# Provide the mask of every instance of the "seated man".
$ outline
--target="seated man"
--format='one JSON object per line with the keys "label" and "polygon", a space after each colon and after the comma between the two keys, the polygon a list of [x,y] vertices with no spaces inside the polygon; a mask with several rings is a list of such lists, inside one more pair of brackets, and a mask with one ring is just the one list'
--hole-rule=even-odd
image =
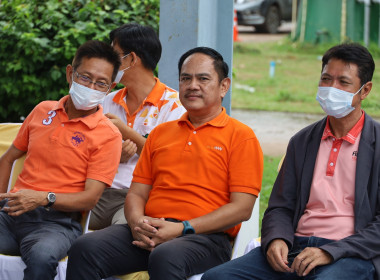
{"label": "seated man", "polygon": [[183,279],[229,260],[231,256],[231,242],[239,230],[241,222],[250,218],[253,206],[261,187],[263,164],[262,152],[256,136],[249,127],[228,116],[222,106],[222,100],[229,88],[228,67],[219,53],[210,48],[198,47],[187,52],[179,59],[179,93],[181,102],[188,111],[178,120],[161,124],[150,133],[134,172],[133,181],[125,203],[125,214],[129,224],[115,225],[83,236],[74,243],[69,252],[67,280],[97,279],[144,270],[148,270],[151,279]]}
{"label": "seated man", "polygon": [[121,58],[121,65],[115,82],[121,82],[125,87],[118,91],[113,92],[107,95],[103,103],[104,110],[114,123],[121,120],[119,125],[123,135],[123,148],[118,171],[110,188],[105,189],[99,201],[92,211],[90,221],[90,229],[101,229],[112,224],[126,223],[124,212],[124,204],[126,195],[130,187],[133,172],[141,151],[149,134],[154,127],[161,123],[177,119],[186,111],[180,102],[178,92],[168,87],[155,78],[153,73],[161,56],[161,44],[157,35],[151,27],[134,24],[126,24],[110,32],[110,38],[114,49]]}
{"label": "seated man", "polygon": [[361,109],[361,103],[368,95],[372,88],[372,78],[375,66],[373,58],[366,48],[358,44],[342,44],[329,49],[324,55],[322,61],[322,69],[317,96],[319,103],[328,116],[298,132],[290,141],[284,161],[273,188],[269,203],[262,222],[262,246],[258,247],[242,257],[208,271],[202,278],[206,280],[215,279],[343,279],[370,280],[379,275],[380,261],[380,194],[379,190],[380,178],[380,125],[376,122]]}
{"label": "seated man", "polygon": [[[78,48],[72,64],[66,67],[66,77],[70,87],[69,94],[58,101],[45,101],[38,104],[25,120],[13,144],[0,159],[0,198],[3,204],[0,214],[0,253],[10,255],[20,255],[27,266],[24,272],[24,279],[54,279],[59,260],[66,256],[68,250],[73,242],[82,232],[80,221],[82,211],[88,211],[94,207],[105,187],[111,185],[116,172],[121,152],[121,135],[117,128],[104,116],[100,103],[111,89],[120,64],[119,56],[108,44],[98,41],[88,41]],[[27,153],[23,168],[11,193],[6,193],[13,162]]]}

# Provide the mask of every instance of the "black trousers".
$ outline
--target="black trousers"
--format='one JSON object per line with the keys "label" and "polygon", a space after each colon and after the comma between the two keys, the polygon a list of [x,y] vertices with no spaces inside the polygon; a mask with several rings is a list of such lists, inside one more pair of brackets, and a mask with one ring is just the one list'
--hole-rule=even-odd
{"label": "black trousers", "polygon": [[225,233],[205,234],[197,234],[182,236],[159,245],[151,252],[140,248],[132,244],[133,239],[131,231],[128,225],[124,224],[122,225],[113,225],[104,229],[90,233],[85,234],[76,240],[69,251],[68,264],[66,278],[68,280],[79,280],[100,279],[109,277],[115,275],[121,275],[139,271],[147,270],[151,280],[156,280],[185,279],[193,275],[205,272],[206,270],[230,260],[232,248],[228,237]]}

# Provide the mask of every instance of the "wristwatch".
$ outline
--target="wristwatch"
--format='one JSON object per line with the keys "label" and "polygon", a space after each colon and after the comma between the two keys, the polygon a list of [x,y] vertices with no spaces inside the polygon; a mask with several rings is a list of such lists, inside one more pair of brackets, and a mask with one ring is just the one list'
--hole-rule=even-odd
{"label": "wristwatch", "polygon": [[54,204],[56,200],[56,196],[55,193],[52,192],[48,192],[47,198],[48,202],[47,206],[46,204],[45,207],[46,209],[50,209],[48,208],[50,207]]}
{"label": "wristwatch", "polygon": [[183,230],[182,235],[191,234],[195,234],[195,232],[194,228],[190,225],[189,221],[182,221],[183,225],[184,225],[184,229]]}

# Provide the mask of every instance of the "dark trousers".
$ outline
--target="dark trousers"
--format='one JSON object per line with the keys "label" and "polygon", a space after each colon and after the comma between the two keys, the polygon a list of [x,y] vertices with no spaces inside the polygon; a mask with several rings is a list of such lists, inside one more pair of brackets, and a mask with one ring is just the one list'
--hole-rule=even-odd
{"label": "dark trousers", "polygon": [[109,277],[115,275],[121,275],[139,271],[147,270],[151,280],[162,279],[168,280],[173,279],[185,279],[190,276],[197,274],[202,273],[208,269],[230,260],[232,249],[227,235],[223,233],[209,234],[196,234],[179,237],[159,245],[151,252],[140,248],[132,244],[133,239],[131,231],[128,225],[125,224],[121,225],[113,225],[102,230],[86,234],[77,239],[69,251],[69,255],[66,280],[79,280],[100,279]]}
{"label": "dark trousers", "polygon": [[[260,247],[258,247],[241,257],[207,271],[203,276],[201,280],[228,280],[232,279],[237,280],[322,280],[370,280],[374,279],[374,273],[375,269],[371,261],[353,257],[342,258],[328,265],[319,266],[314,269],[305,277],[300,277],[295,273],[289,273],[277,272],[272,269]],[[334,241],[316,237],[301,237],[295,236],[293,247],[288,256],[289,266],[293,262],[295,257],[306,247],[319,247]]]}
{"label": "dark trousers", "polygon": [[24,271],[24,279],[39,280],[43,280],[54,279],[58,262],[67,255],[67,252],[74,240],[82,233],[82,229],[79,223],[66,215],[65,213],[51,209],[47,212],[43,207],[39,207],[33,210],[16,217],[9,216],[6,212],[0,210],[0,253],[10,255],[20,255],[27,267]]}

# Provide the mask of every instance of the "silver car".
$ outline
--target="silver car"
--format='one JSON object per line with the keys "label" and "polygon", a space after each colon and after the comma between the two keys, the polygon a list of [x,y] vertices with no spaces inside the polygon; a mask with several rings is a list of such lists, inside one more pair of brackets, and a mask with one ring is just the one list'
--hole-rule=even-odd
{"label": "silver car", "polygon": [[256,31],[264,33],[277,33],[278,28],[281,24],[281,21],[287,21],[291,20],[292,12],[292,0],[235,0],[234,7],[237,14],[238,25],[246,25],[255,27]]}

